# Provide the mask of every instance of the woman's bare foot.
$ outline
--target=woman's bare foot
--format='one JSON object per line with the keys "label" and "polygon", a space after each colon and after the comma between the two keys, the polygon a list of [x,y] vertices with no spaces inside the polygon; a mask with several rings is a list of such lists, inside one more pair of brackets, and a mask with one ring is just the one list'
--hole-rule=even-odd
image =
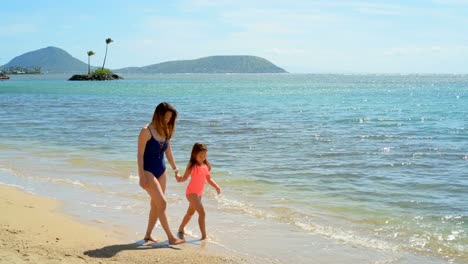
{"label": "woman's bare foot", "polygon": [[200,240],[206,240],[207,238],[207,236],[205,235],[201,237]]}
{"label": "woman's bare foot", "polygon": [[148,241],[153,242],[155,242],[153,243],[159,242],[151,236],[145,236],[144,239],[145,242],[150,242]]}
{"label": "woman's bare foot", "polygon": [[180,244],[185,243],[185,240],[176,238],[174,236],[174,238],[167,240],[169,241],[169,245],[176,245]]}

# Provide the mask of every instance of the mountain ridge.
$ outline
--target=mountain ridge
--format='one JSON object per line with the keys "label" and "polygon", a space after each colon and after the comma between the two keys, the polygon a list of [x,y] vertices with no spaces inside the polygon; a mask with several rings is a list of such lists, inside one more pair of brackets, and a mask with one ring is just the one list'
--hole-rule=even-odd
{"label": "mountain ridge", "polygon": [[14,58],[9,62],[0,68],[15,67],[22,67],[26,68],[40,66],[42,72],[51,73],[58,73],[75,72],[80,71],[87,72],[87,64],[71,56],[69,53],[62,49],[55,47],[51,46],[44,48],[33,51],[27,52]]}
{"label": "mountain ridge", "polygon": [[286,71],[263,58],[249,55],[215,55],[191,60],[183,60],[169,61],[150,65],[141,67],[128,67],[115,70],[115,72],[124,73],[286,73]]}
{"label": "mountain ridge", "polygon": [[[112,70],[117,73],[288,73],[284,70],[271,62],[261,57],[249,55],[216,55],[190,60],[182,60],[168,61],[140,67],[128,67]],[[74,57],[64,50],[53,46],[48,47],[25,53],[14,58],[9,62],[0,68],[15,67],[31,67],[40,66],[43,73],[87,73],[88,64]],[[92,69],[99,68],[92,66]]]}

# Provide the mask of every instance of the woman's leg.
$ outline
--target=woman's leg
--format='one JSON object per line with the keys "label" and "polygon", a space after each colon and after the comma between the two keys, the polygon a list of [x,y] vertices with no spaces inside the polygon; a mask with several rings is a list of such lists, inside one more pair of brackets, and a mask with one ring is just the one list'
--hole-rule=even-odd
{"label": "woman's leg", "polygon": [[156,242],[158,241],[152,237],[152,232],[154,228],[158,218],[157,211],[157,205],[156,203],[152,198],[150,204],[150,209],[147,227],[146,232],[144,238],[145,241],[149,241]]}
{"label": "woman's leg", "polygon": [[[151,235],[154,228],[156,224],[158,218],[157,211],[157,204],[152,198],[151,201],[150,205],[151,207],[148,221],[147,230],[145,235],[144,240],[149,241],[158,242]],[[158,179],[157,179],[160,184],[162,190],[164,194],[165,194],[167,178],[165,174]],[[151,177],[153,177],[154,178],[155,177],[151,175]]]}
{"label": "woman's leg", "polygon": [[197,212],[199,216],[198,220],[199,226],[201,233],[201,238],[202,240],[206,239],[206,235],[205,220],[205,211],[203,205],[201,201],[201,196],[197,196],[197,194],[190,194],[186,196],[190,203],[194,208]]}
{"label": "woman's leg", "polygon": [[167,218],[166,213],[167,202],[164,193],[164,191],[160,183],[161,180],[165,190],[165,184],[166,172],[160,178],[160,180],[156,180],[153,176],[146,190],[150,196],[152,201],[152,210],[156,211],[156,218],[151,218],[151,210],[150,213],[150,218],[147,224],[153,224],[153,228],[156,221],[158,217],[162,227],[168,237],[169,244],[179,244],[184,242],[184,241],[176,238],[172,233],[169,227]]}

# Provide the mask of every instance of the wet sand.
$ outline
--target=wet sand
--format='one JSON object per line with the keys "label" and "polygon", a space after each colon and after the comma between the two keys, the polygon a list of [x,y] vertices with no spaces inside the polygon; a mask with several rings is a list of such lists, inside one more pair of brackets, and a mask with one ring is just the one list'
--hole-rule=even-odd
{"label": "wet sand", "polygon": [[69,216],[60,212],[60,202],[52,199],[29,194],[12,187],[0,185],[0,263],[72,263],[180,263],[247,263],[247,260],[214,252],[206,252],[189,243],[175,246],[169,246],[166,241],[150,244],[142,241],[130,242],[118,237],[120,231],[83,224]]}

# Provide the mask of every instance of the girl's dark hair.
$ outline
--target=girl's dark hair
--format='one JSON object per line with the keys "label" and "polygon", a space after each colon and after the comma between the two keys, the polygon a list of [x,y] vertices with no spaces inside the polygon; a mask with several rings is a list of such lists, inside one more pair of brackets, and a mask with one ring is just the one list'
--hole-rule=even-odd
{"label": "girl's dark hair", "polygon": [[[153,115],[152,122],[154,126],[158,133],[159,134],[164,137],[168,140],[171,139],[171,138],[175,131],[175,121],[177,117],[177,112],[175,108],[173,106],[166,102],[161,102],[163,103],[158,104],[155,110]],[[165,125],[164,120],[165,115],[168,111],[172,112],[172,115],[171,119],[167,125],[168,126]]]}
{"label": "girl's dark hair", "polygon": [[[189,163],[190,163],[190,168],[191,168],[198,163],[196,159],[197,154],[203,151],[208,151],[207,145],[202,143],[195,143],[193,146]],[[210,168],[211,168],[211,165],[207,159],[205,159],[204,163]]]}

